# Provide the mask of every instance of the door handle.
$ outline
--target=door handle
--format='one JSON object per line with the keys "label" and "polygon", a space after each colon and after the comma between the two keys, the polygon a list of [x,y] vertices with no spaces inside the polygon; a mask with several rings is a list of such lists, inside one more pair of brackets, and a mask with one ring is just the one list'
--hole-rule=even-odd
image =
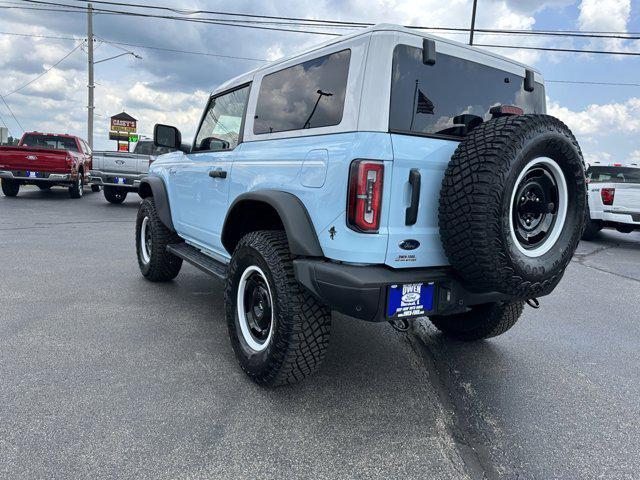
{"label": "door handle", "polygon": [[420,173],[418,169],[411,169],[409,176],[409,183],[412,187],[411,200],[410,206],[406,209],[405,224],[408,225],[413,225],[417,222],[417,218],[420,194],[421,181],[421,177]]}
{"label": "door handle", "polygon": [[223,179],[227,178],[227,171],[219,170],[212,170],[208,173],[211,178],[219,178]]}

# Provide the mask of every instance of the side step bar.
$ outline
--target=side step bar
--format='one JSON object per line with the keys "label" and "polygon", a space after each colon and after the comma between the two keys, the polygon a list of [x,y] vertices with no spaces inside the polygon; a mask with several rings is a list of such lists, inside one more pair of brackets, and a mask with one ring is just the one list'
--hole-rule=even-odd
{"label": "side step bar", "polygon": [[225,279],[227,274],[227,266],[223,263],[218,261],[196,249],[196,248],[185,243],[179,243],[177,244],[172,244],[167,246],[167,251],[189,263],[204,272],[220,279]]}

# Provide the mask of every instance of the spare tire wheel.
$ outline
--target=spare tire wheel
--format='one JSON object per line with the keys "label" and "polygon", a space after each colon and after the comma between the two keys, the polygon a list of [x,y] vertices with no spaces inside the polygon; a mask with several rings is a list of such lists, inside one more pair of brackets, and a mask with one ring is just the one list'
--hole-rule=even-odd
{"label": "spare tire wheel", "polygon": [[456,274],[474,291],[494,291],[525,299],[547,294],[558,284],[579,242],[585,224],[586,188],[584,164],[580,148],[569,128],[556,118],[545,115],[524,115],[497,118],[484,123],[473,130],[458,146],[447,167],[440,192],[439,211],[439,227],[444,250]]}

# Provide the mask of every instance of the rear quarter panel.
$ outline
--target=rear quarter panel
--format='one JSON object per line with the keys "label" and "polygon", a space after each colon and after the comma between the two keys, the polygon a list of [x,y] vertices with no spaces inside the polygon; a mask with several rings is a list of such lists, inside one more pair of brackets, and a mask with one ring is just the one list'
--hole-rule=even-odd
{"label": "rear quarter panel", "polygon": [[[272,189],[288,192],[298,197],[306,207],[325,256],[335,260],[357,263],[384,263],[387,245],[387,227],[383,223],[379,234],[362,234],[349,229],[346,222],[346,208],[349,168],[352,160],[359,158],[383,160],[390,171],[392,156],[390,136],[384,133],[358,132],[243,143],[237,148],[230,179],[229,205],[241,194],[249,191]],[[382,218],[386,218],[389,206],[391,182],[384,183]]]}

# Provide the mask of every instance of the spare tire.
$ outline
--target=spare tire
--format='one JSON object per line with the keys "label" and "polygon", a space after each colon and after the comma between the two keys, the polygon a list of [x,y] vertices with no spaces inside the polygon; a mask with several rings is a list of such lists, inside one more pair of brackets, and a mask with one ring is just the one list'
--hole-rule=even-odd
{"label": "spare tire", "polygon": [[485,122],[473,130],[457,148],[447,167],[440,192],[439,211],[439,226],[442,243],[449,261],[456,273],[470,289],[478,292],[495,291],[523,299],[549,294],[560,280],[579,242],[585,223],[586,189],[584,164],[580,148],[569,128],[556,118],[544,114],[502,117]]}

